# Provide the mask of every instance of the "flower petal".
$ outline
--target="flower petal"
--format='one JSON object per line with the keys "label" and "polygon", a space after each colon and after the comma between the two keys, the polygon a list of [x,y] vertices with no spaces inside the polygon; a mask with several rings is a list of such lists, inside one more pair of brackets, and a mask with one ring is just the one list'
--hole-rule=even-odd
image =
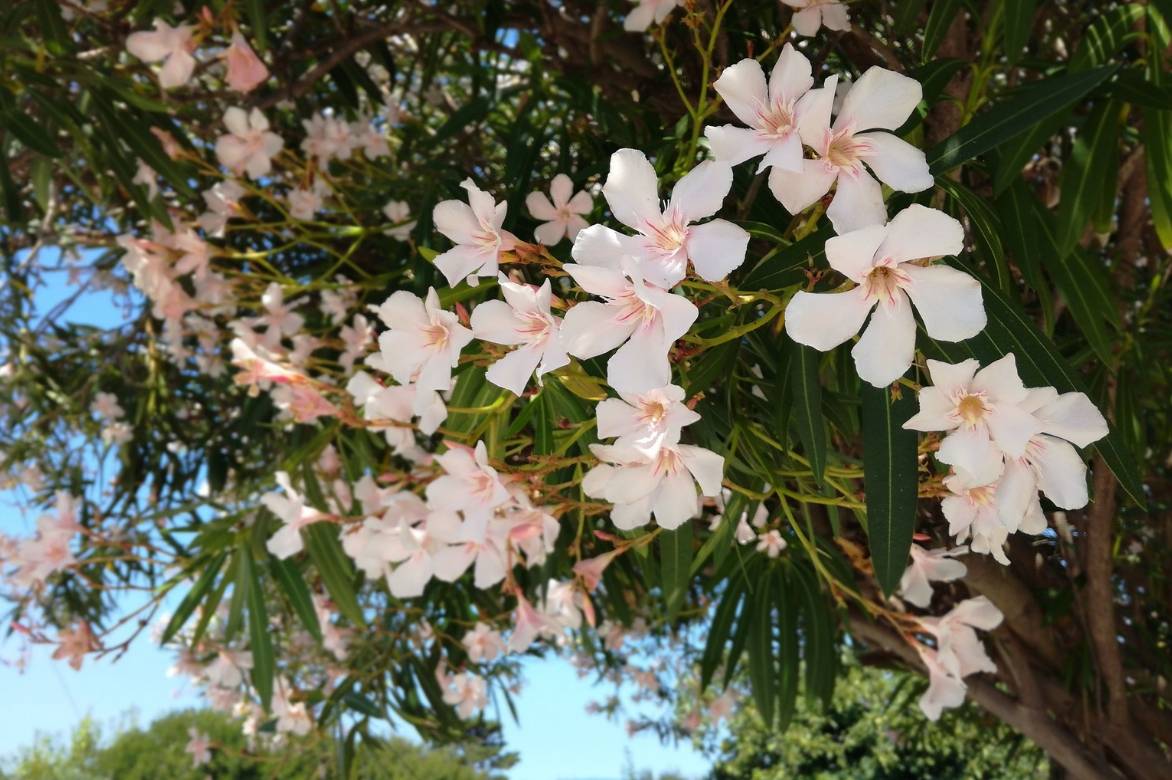
{"label": "flower petal", "polygon": [[861,170],[852,173],[845,173],[838,176],[836,192],[826,212],[837,234],[841,234],[872,225],[883,225],[886,221],[886,210],[883,200],[881,185],[868,173]]}
{"label": "flower petal", "polygon": [[924,323],[925,329],[932,338],[947,341],[961,341],[975,336],[983,330],[987,322],[980,283],[966,273],[944,265],[922,267],[907,264],[900,268],[910,278],[911,283],[903,287],[913,302]]}
{"label": "flower petal", "polygon": [[830,238],[825,242],[825,253],[828,263],[832,268],[858,284],[863,284],[868,273],[873,269],[878,249],[882,244],[887,235],[886,228],[881,225],[872,225]]}
{"label": "flower petal", "polygon": [[789,43],[786,43],[771,72],[768,85],[769,99],[773,102],[781,101],[786,103],[797,100],[813,86],[812,68],[809,60]]}
{"label": "flower petal", "polygon": [[525,202],[529,214],[536,220],[543,221],[548,221],[558,219],[557,210],[544,193],[540,192],[532,192],[527,195]]}
{"label": "flower petal", "polygon": [[657,524],[667,530],[674,530],[694,516],[699,511],[695,484],[687,471],[681,471],[666,478],[654,495],[652,510]]}
{"label": "flower petal", "polygon": [[1027,399],[1028,393],[1019,375],[1014,354],[1010,353],[986,366],[975,374],[971,386],[974,391],[984,393],[996,404],[1020,404]]}
{"label": "flower petal", "polygon": [[935,178],[931,175],[924,151],[891,134],[884,132],[859,133],[856,138],[867,140],[868,150],[860,155],[881,182],[896,190],[911,193],[920,192],[933,186]]}
{"label": "flower petal", "polygon": [[828,192],[838,175],[837,169],[832,168],[817,160],[803,160],[801,172],[794,172],[775,166],[771,169],[768,182],[771,191],[777,200],[792,214],[800,213],[823,197]]}
{"label": "flower petal", "polygon": [[752,58],[745,58],[724,70],[721,75],[712,85],[715,90],[741,122],[750,127],[758,127],[760,120],[758,111],[768,101],[766,77],[760,63]]}
{"label": "flower petal", "polygon": [[1072,510],[1084,507],[1089,501],[1086,477],[1086,465],[1073,445],[1060,439],[1043,435],[1036,438],[1030,448],[1029,459],[1038,471],[1040,489],[1049,500],[1063,509]]}
{"label": "flower petal", "polygon": [[1107,423],[1102,414],[1086,395],[1080,392],[1067,392],[1039,409],[1036,414],[1042,424],[1042,432],[1067,440],[1080,447],[1085,447],[1108,435],[1109,431]]}
{"label": "flower petal", "polygon": [[457,244],[472,244],[476,242],[476,237],[480,230],[480,225],[472,209],[464,202],[452,199],[440,202],[433,208],[433,220],[436,230]]}
{"label": "flower petal", "polygon": [[477,305],[472,311],[470,324],[475,338],[497,344],[510,345],[524,343],[527,338],[519,332],[521,323],[514,314],[513,307],[501,300],[488,300]]}
{"label": "flower petal", "polygon": [[867,300],[864,288],[857,287],[844,293],[811,293],[799,290],[790,301],[784,315],[786,333],[796,342],[823,351],[828,351],[845,342],[857,333],[874,305],[874,300]]}
{"label": "flower petal", "polygon": [[1033,436],[1039,432],[1040,424],[1033,415],[1012,404],[998,404],[985,417],[992,438],[1002,452],[1011,457],[1019,457],[1025,454],[1026,445]]}
{"label": "flower petal", "polygon": [[959,221],[939,210],[914,204],[897,213],[888,225],[888,236],[878,252],[900,263],[913,260],[943,256],[955,256],[964,249],[964,230]]}
{"label": "flower petal", "polygon": [[914,355],[916,327],[909,300],[903,294],[896,294],[890,303],[885,301],[880,303],[873,312],[870,321],[861,338],[851,350],[859,376],[875,387],[885,387],[903,376],[913,361]]}
{"label": "flower petal", "polygon": [[629,253],[627,246],[628,237],[603,225],[597,224],[581,230],[575,238],[571,254],[577,264],[619,270],[621,256]]}
{"label": "flower petal", "polygon": [[658,195],[658,184],[655,171],[644,154],[636,149],[620,149],[611,156],[609,174],[603,188],[603,193],[616,219],[627,226],[637,230],[646,222],[658,222],[661,217]]}
{"label": "flower petal", "polygon": [[756,130],[729,125],[721,126],[706,126],[705,135],[709,142],[716,159],[729,165],[734,166],[752,158],[769,152],[773,144]]}
{"label": "flower petal", "polygon": [[588,358],[597,356],[613,350],[629,338],[638,323],[628,320],[620,320],[621,310],[616,307],[597,302],[589,301],[576,304],[566,313],[560,332],[561,343],[568,353],[580,358]]}
{"label": "flower petal", "polygon": [[567,223],[560,221],[552,221],[541,224],[534,231],[535,240],[542,245],[552,247],[559,243],[567,234]]}
{"label": "flower petal", "polygon": [[550,195],[554,206],[559,208],[568,204],[573,193],[574,186],[572,181],[569,176],[563,173],[559,173],[552,179],[550,187]]}
{"label": "flower petal", "polygon": [[532,347],[522,347],[509,353],[488,367],[485,377],[494,384],[510,391],[519,397],[523,394],[528,383],[542,357],[542,350]]}
{"label": "flower petal", "polygon": [[817,149],[823,149],[831,124],[831,118],[838,81],[837,75],[833,75],[825,80],[823,87],[816,89],[812,89],[800,98],[795,108],[797,127],[803,143]]}
{"label": "flower petal", "polygon": [[722,219],[717,219],[691,228],[687,241],[687,253],[697,274],[706,281],[715,282],[723,280],[731,271],[743,264],[750,236],[742,227]]}
{"label": "flower petal", "polygon": [[835,123],[837,129],[851,124],[857,130],[883,129],[894,130],[905,122],[922,98],[922,89],[919,82],[902,74],[873,65],[854,83],[845,98]]}
{"label": "flower petal", "polygon": [[724,458],[716,453],[704,448],[690,445],[677,445],[677,450],[680,456],[688,470],[700,486],[702,494],[709,497],[715,497],[720,494],[724,468]]}
{"label": "flower petal", "polygon": [[719,211],[732,185],[733,178],[731,168],[727,163],[708,160],[700,163],[679,180],[673,189],[669,207],[677,210],[687,224],[709,217]]}

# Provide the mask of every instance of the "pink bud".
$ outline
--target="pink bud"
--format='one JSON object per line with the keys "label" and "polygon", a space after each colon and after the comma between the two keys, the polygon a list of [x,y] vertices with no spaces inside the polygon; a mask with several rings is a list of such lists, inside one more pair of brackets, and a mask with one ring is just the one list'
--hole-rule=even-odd
{"label": "pink bud", "polygon": [[582,578],[588,591],[593,591],[599,584],[604,571],[618,553],[618,551],[612,551],[596,557],[582,560],[574,565],[573,570],[576,575]]}
{"label": "pink bud", "polygon": [[224,55],[227,61],[227,80],[231,89],[244,93],[250,92],[266,80],[269,75],[268,69],[257,56],[239,32],[235,32],[230,45]]}

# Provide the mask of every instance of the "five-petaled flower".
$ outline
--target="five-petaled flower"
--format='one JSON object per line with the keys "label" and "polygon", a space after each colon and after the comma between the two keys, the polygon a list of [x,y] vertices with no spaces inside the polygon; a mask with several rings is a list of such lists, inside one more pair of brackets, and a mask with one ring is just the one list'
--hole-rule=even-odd
{"label": "five-petaled flower", "polygon": [[514,249],[518,239],[501,228],[507,211],[507,202],[494,203],[492,195],[481,190],[469,177],[460,184],[467,191],[468,203],[455,200],[446,200],[436,205],[433,211],[433,220],[437,230],[457,245],[436,257],[434,263],[444,275],[450,286],[454,287],[465,277],[470,284],[475,284],[478,276],[496,277],[501,255]]}
{"label": "five-petaled flower", "polygon": [[539,379],[544,374],[566,365],[569,360],[559,338],[560,319],[550,314],[551,292],[550,280],[546,279],[540,288],[511,282],[502,274],[498,280],[506,301],[491,300],[481,303],[473,310],[470,322],[474,337],[488,342],[519,347],[488,367],[486,377],[489,381],[518,395],[522,395],[531,376],[536,372]]}
{"label": "five-petaled flower", "polygon": [[564,238],[573,241],[578,233],[588,225],[584,217],[593,210],[593,197],[585,190],[574,193],[572,180],[565,174],[558,174],[553,179],[550,186],[550,197],[540,192],[533,192],[528,195],[525,202],[530,214],[533,218],[543,222],[535,230],[535,238],[541,245],[554,246]]}

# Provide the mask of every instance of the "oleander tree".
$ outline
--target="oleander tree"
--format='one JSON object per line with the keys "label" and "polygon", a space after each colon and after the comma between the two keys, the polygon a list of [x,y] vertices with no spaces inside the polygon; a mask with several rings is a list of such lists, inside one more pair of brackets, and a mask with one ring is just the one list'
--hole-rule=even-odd
{"label": "oleander tree", "polygon": [[[440,741],[473,736],[497,744],[527,657],[560,653],[617,692],[597,708],[619,718],[632,698],[660,706],[630,723],[671,740],[712,727],[750,697],[765,729],[781,733],[798,706],[833,708],[843,652],[907,676],[926,729],[948,709],[1030,739],[1070,776],[1168,777],[1172,736],[1168,691],[1172,308],[1172,92],[1168,80],[1170,3],[1056,0],[730,0],[367,2],[29,0],[4,7],[0,73],[3,472],[11,495],[40,519],[0,542],[8,631],[77,667],[140,642],[163,642],[213,706],[236,714],[248,739],[267,744],[321,732],[339,740],[341,763],[392,724]],[[195,760],[215,749],[191,736]],[[106,328],[77,314],[101,308]]]}

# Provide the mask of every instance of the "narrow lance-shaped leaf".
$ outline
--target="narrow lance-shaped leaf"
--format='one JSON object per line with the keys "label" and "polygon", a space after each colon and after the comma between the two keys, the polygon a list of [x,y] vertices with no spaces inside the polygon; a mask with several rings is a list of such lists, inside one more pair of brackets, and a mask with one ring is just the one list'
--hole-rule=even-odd
{"label": "narrow lance-shaped leaf", "polygon": [[251,673],[252,682],[266,711],[270,708],[273,691],[273,682],[275,667],[272,642],[264,599],[264,589],[249,551],[242,548],[238,556],[238,561],[241,568],[241,575],[238,581],[244,584],[248,609],[249,645],[253,661]]}
{"label": "narrow lance-shaped leaf", "polygon": [[365,621],[355,593],[352,568],[342,549],[335,529],[331,524],[319,522],[310,525],[303,530],[307,550],[314,565],[321,577],[327,591],[340,612],[358,627],[364,625]]}
{"label": "narrow lance-shaped leaf", "polygon": [[1077,245],[1105,191],[1109,190],[1113,198],[1116,183],[1104,180],[1118,145],[1119,107],[1112,101],[1102,101],[1091,113],[1075,139],[1069,160],[1064,169],[1061,181],[1061,197],[1058,217],[1057,246],[1059,260],[1065,259]]}
{"label": "narrow lance-shaped leaf", "polygon": [[792,401],[794,420],[798,429],[798,435],[818,485],[823,486],[827,455],[827,429],[821,406],[821,385],[818,378],[820,354],[812,348],[792,342],[790,362]]}
{"label": "narrow lance-shaped leaf", "polygon": [[662,532],[659,538],[659,545],[661,564],[661,579],[667,610],[667,618],[669,622],[675,618],[684,602],[689,587],[692,554],[692,527],[690,522],[686,522],[676,529]]}
{"label": "narrow lance-shaped leaf", "polygon": [[865,500],[866,506],[868,540],[876,578],[885,593],[889,595],[894,592],[905,569],[914,530],[918,488],[917,439],[915,432],[906,430],[901,426],[916,412],[913,394],[905,390],[895,399],[890,388],[875,388],[864,382],[861,393]]}

